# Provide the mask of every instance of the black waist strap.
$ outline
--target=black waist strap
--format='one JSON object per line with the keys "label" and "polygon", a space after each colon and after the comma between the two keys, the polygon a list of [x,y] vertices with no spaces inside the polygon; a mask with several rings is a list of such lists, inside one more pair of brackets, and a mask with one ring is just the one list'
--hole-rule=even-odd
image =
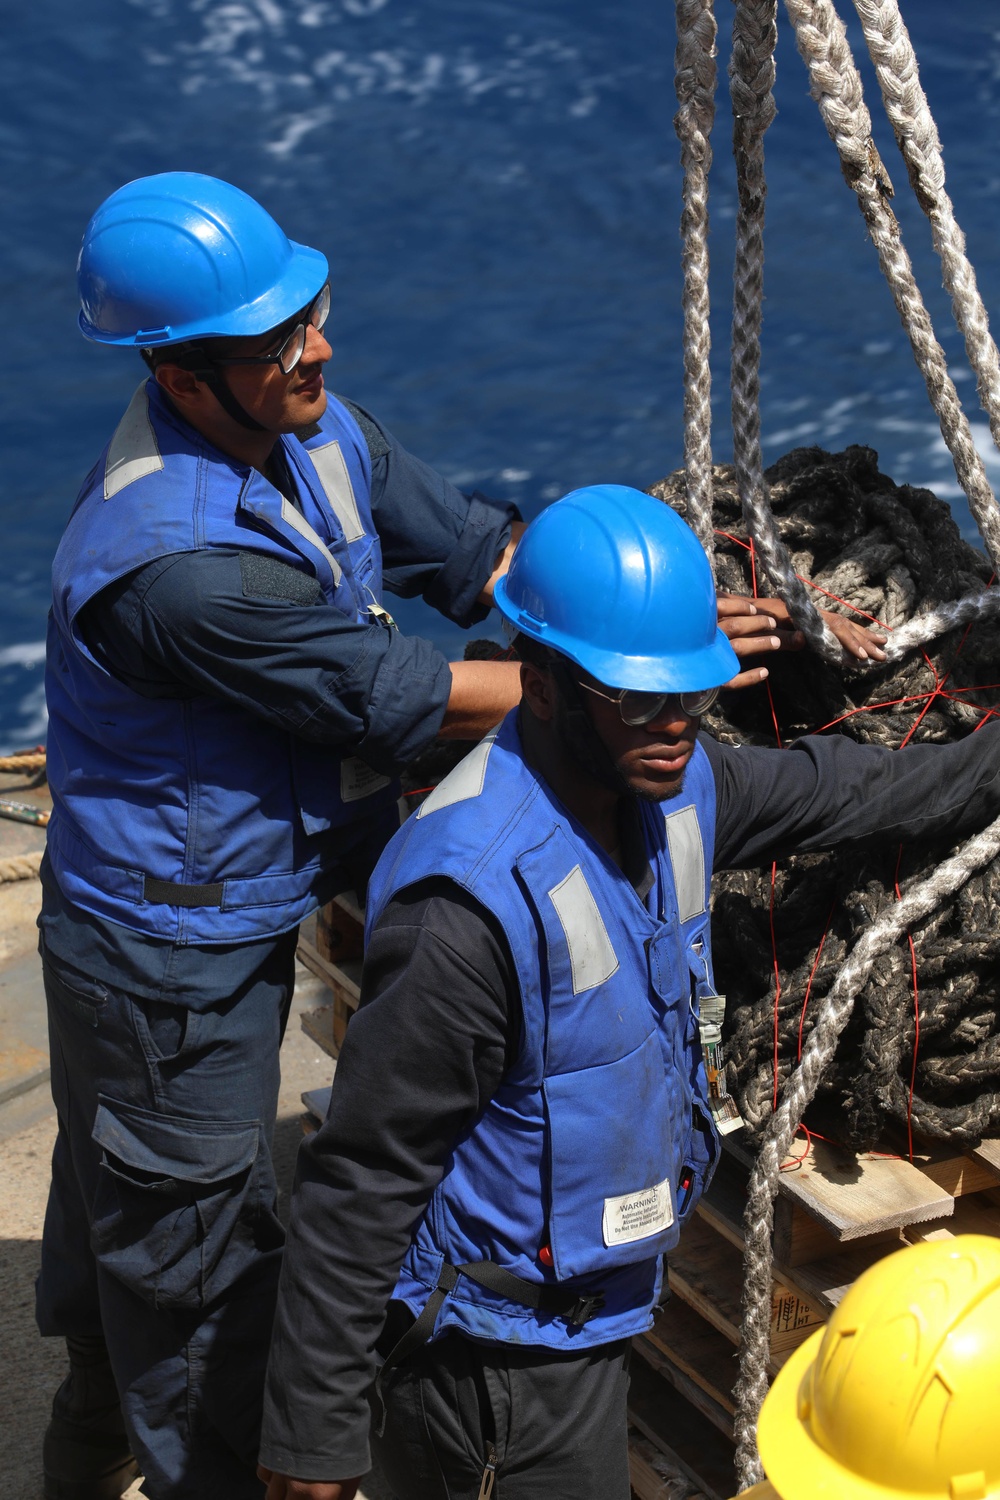
{"label": "black waist strap", "polygon": [[433,1333],[439,1311],[461,1275],[487,1289],[530,1308],[564,1317],[573,1326],[584,1326],[606,1304],[603,1294],[580,1295],[557,1285],[527,1281],[489,1261],[451,1266],[443,1265],[437,1284],[419,1316],[388,1354],[376,1378],[375,1389],[379,1407],[377,1435],[383,1434],[386,1414],[383,1394],[386,1381],[393,1369],[429,1340]]}
{"label": "black waist strap", "polygon": [[145,901],[156,904],[168,904],[180,907],[214,907],[221,906],[224,889],[223,882],[201,885],[180,883],[155,879],[145,875],[143,883],[143,896]]}

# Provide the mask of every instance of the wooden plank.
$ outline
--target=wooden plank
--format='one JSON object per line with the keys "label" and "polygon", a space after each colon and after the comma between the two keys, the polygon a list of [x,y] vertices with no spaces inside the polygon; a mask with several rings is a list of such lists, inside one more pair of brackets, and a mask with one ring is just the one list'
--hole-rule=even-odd
{"label": "wooden plank", "polygon": [[317,912],[315,938],[315,947],[321,957],[337,965],[345,960],[359,959],[363,956],[364,939],[363,928],[335,902],[331,902]]}
{"label": "wooden plank", "polygon": [[903,1232],[906,1241],[910,1243],[954,1238],[957,1234],[976,1234],[1000,1237],[1000,1206],[992,1200],[992,1195],[981,1194],[973,1197],[964,1197],[956,1202],[954,1214],[948,1218],[921,1225],[908,1226]]}
{"label": "wooden plank", "polygon": [[335,963],[322,956],[316,947],[300,935],[296,952],[297,958],[318,977],[325,980],[335,992],[339,992],[350,1007],[355,1009],[360,998],[360,982],[362,965],[360,959],[350,959]]}
{"label": "wooden plank", "polygon": [[772,1369],[778,1369],[787,1359],[825,1320],[825,1316],[819,1313],[808,1300],[798,1295],[797,1291],[776,1281],[773,1286],[772,1298],[770,1348]]}
{"label": "wooden plank", "polygon": [[[795,1275],[796,1268],[814,1261],[830,1261],[847,1255],[855,1265],[853,1253],[795,1203],[780,1197],[775,1204],[775,1220],[773,1238],[775,1266],[780,1269],[783,1281],[793,1290],[808,1288],[803,1294],[825,1318],[835,1303],[824,1296],[821,1302],[816,1302],[816,1288],[830,1283],[838,1287],[844,1278],[831,1266],[824,1264],[817,1274],[799,1281]],[[743,1213],[746,1195],[741,1173],[724,1161],[698,1209],[701,1218],[742,1252],[744,1245]],[[873,1238],[873,1242],[885,1246],[884,1253],[899,1243],[899,1230],[892,1230]],[[876,1257],[860,1253],[856,1263],[863,1269]],[[860,1274],[860,1268],[851,1275]]]}
{"label": "wooden plank", "polygon": [[631,1489],[638,1500],[706,1500],[700,1485],[686,1473],[675,1455],[668,1456],[634,1427],[628,1431],[628,1458]]}
{"label": "wooden plank", "polygon": [[812,1307],[821,1321],[825,1320],[839,1303],[852,1283],[875,1262],[902,1246],[901,1230],[894,1230],[886,1234],[843,1246],[832,1256],[787,1268],[775,1259],[775,1270],[785,1284]]}
{"label": "wooden plank", "polygon": [[657,1315],[653,1327],[643,1336],[672,1364],[731,1415],[735,1414],[733,1388],[738,1374],[737,1357],[731,1342],[679,1298],[672,1298]]}
{"label": "wooden plank", "polygon": [[[686,1225],[677,1248],[667,1259],[670,1288],[734,1344],[740,1343],[741,1302],[743,1275],[742,1256],[731,1243],[696,1217]],[[773,1287],[771,1317],[771,1367],[776,1370],[824,1319],[824,1315],[788,1286],[776,1280]]]}
{"label": "wooden plank", "polygon": [[339,1048],[334,1040],[334,1007],[331,1003],[303,1013],[300,1019],[303,1031],[329,1056],[337,1058]]}
{"label": "wooden plank", "polygon": [[973,1151],[967,1153],[957,1153],[952,1149],[942,1148],[933,1152],[914,1154],[914,1164],[925,1176],[955,1197],[971,1194],[997,1185],[1000,1168],[994,1170],[986,1160],[977,1159]]}
{"label": "wooden plank", "polygon": [[644,1335],[633,1339],[633,1346],[649,1366],[678,1392],[692,1409],[700,1413],[729,1441],[733,1441],[733,1416],[700,1386],[694,1382],[676,1365],[667,1359],[659,1348]]}
{"label": "wooden plank", "polygon": [[[954,1210],[954,1198],[907,1161],[889,1156],[861,1157],[813,1137],[804,1157],[794,1170],[780,1173],[778,1191],[809,1213],[840,1243],[920,1222],[949,1216]],[[729,1135],[722,1141],[725,1149],[747,1163],[753,1159],[743,1142]]]}
{"label": "wooden plank", "polygon": [[300,933],[297,949],[297,956],[300,962],[328,984],[333,992],[332,1037],[332,1055],[336,1056],[342,1046],[348,1023],[359,1002],[362,963],[360,959],[343,959],[335,963],[324,957],[312,943]]}
{"label": "wooden plank", "polygon": [[787,1268],[793,1268],[836,1255],[843,1246],[825,1227],[793,1201],[779,1195],[774,1206],[774,1220],[772,1238],[775,1260]]}
{"label": "wooden plank", "polygon": [[628,1401],[629,1418],[633,1425],[668,1458],[676,1462],[710,1500],[725,1500],[736,1493],[733,1446],[700,1411],[691,1406],[669,1381],[661,1379],[644,1361],[633,1359],[630,1372],[631,1377]]}
{"label": "wooden plank", "polygon": [[746,1174],[733,1164],[724,1159],[720,1164],[709,1188],[698,1204],[696,1211],[701,1218],[733,1245],[742,1252],[744,1242],[743,1217],[746,1204]]}
{"label": "wooden plank", "polygon": [[730,1243],[694,1216],[686,1225],[677,1248],[668,1255],[667,1266],[669,1285],[673,1293],[684,1301],[733,1343],[738,1344],[741,1314],[742,1258]]}
{"label": "wooden plank", "polygon": [[354,891],[344,891],[335,896],[330,904],[337,907],[359,927],[363,933],[365,922],[365,909],[359,904]]}
{"label": "wooden plank", "polygon": [[992,1172],[995,1184],[996,1179],[1000,1179],[1000,1139],[985,1139],[978,1146],[969,1148],[968,1155],[978,1164],[983,1166]]}

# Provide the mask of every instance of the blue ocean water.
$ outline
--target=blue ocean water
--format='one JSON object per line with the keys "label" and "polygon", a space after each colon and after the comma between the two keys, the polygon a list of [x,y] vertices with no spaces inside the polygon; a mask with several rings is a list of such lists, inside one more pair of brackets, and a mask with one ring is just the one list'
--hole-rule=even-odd
{"label": "blue ocean water", "polygon": [[[141,373],[136,355],[89,346],[75,329],[74,263],[84,222],[106,194],[135,175],[183,167],[229,178],[260,198],[293,237],[323,247],[335,268],[330,385],[370,407],[411,448],[461,485],[515,498],[528,515],[576,484],[609,479],[644,486],[681,462],[680,167],[672,126],[673,6],[644,0],[617,6],[585,0],[139,0],[38,0],[7,15],[0,67],[2,398],[4,570],[0,602],[0,747],[31,743],[44,734],[41,658],[51,556],[80,481],[100,452]],[[781,16],[777,121],[767,136],[769,190],[764,348],[764,439],[769,460],[799,443],[870,443],[891,475],[956,497],[954,475],[871,248],[812,101],[788,22]],[[902,0],[944,145],[950,188],[988,308],[1000,305],[1000,175],[995,148],[1000,122],[1000,17],[994,0]],[[720,98],[713,197],[713,321],[717,458],[730,457],[726,368],[734,206],[727,102]],[[898,214],[937,326],[973,410],[976,396],[948,310],[925,222],[902,190]],[[401,620],[459,654],[461,636],[420,605],[403,606]],[[878,144],[901,190],[906,176],[882,116]],[[975,427],[995,482],[1000,468],[981,415]],[[963,504],[955,502],[962,528],[975,535]],[[729,28],[731,7],[719,4],[720,28]],[[874,79],[864,70],[878,130]]]}

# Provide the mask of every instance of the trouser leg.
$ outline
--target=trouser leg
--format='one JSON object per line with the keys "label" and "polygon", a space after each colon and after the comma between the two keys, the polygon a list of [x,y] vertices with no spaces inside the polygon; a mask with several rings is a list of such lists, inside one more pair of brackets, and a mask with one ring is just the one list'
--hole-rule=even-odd
{"label": "trouser leg", "polygon": [[85,1107],[83,1113],[70,1085],[70,1076],[62,1044],[63,1029],[49,1002],[49,1038],[51,1090],[56,1109],[58,1126],[51,1167],[51,1179],[43,1231],[40,1274],[36,1286],[36,1317],[42,1334],[92,1337],[102,1334],[96,1264],[91,1250],[89,1208],[73,1158],[75,1142],[89,1139],[91,1120]]}
{"label": "trouser leg", "polygon": [[497,1455],[494,1500],[629,1500],[626,1403],[629,1345],[626,1340],[576,1354],[497,1344],[480,1344],[453,1333],[426,1347],[401,1366],[388,1385],[385,1433],[372,1439],[377,1458],[398,1500],[478,1500],[490,1444]]}
{"label": "trouser leg", "polygon": [[[38,1292],[39,1323],[44,1333],[69,1333],[82,1286],[81,1217],[87,1227],[100,1316],[129,1431],[151,1500],[254,1499],[263,1493],[254,1473],[266,1352],[275,1299],[282,1234],[274,1212],[275,1190],[270,1151],[278,1088],[278,1048],[292,988],[293,935],[237,996],[201,1011],[150,1002],[113,990],[46,959],[46,988],[55,1043],[64,1065],[66,1147],[54,1183]],[[70,1252],[55,1242],[62,1225],[72,1230]]]}

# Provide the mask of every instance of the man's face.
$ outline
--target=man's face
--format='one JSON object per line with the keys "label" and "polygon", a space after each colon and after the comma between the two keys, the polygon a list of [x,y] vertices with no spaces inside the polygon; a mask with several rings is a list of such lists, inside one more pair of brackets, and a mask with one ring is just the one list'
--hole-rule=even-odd
{"label": "man's face", "polygon": [[[276,434],[289,433],[317,421],[326,410],[327,396],[324,386],[322,368],[332,355],[332,349],[320,331],[308,324],[304,351],[298,364],[287,376],[277,363],[257,366],[226,366],[223,375],[237,401],[266,431]],[[224,359],[227,355],[244,357],[276,353],[297,321],[304,321],[307,309],[278,328],[253,339],[232,339],[218,349],[218,356]]]}
{"label": "man's face", "polygon": [[[581,696],[597,733],[611,756],[624,783],[634,795],[649,801],[660,801],[674,797],[681,791],[685,769],[693,754],[700,718],[684,714],[676,699],[669,700],[661,714],[646,724],[628,725],[623,722],[617,704],[585,691]],[[598,680],[581,671],[579,680],[600,687]]]}

